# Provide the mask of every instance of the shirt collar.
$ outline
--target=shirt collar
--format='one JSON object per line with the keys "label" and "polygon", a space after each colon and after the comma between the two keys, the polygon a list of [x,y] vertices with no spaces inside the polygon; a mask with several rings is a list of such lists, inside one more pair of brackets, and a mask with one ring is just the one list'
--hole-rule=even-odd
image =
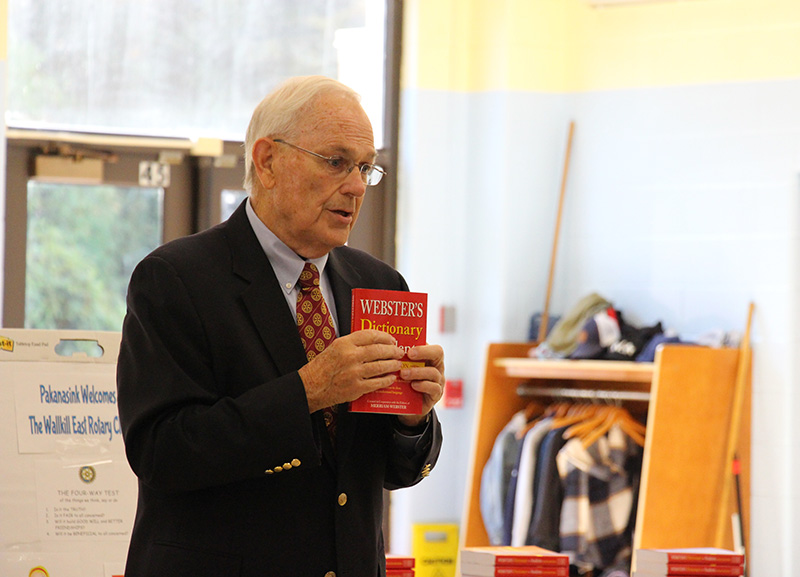
{"label": "shirt collar", "polygon": [[299,256],[284,243],[259,219],[251,205],[249,197],[246,204],[246,214],[260,244],[271,264],[282,289],[287,295],[292,292],[306,262],[314,263],[322,275],[328,259],[328,254],[318,258],[305,260]]}

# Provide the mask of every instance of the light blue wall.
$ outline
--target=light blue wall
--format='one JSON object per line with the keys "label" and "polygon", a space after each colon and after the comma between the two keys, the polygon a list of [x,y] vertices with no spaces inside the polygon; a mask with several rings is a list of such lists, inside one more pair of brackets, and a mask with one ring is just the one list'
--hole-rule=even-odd
{"label": "light blue wall", "polygon": [[[792,416],[800,410],[797,352],[800,348],[798,249],[800,234],[800,80],[685,86],[568,94],[406,91],[402,97],[399,188],[398,265],[414,290],[430,292],[430,339],[445,346],[448,376],[465,380],[465,409],[440,409],[446,435],[443,456],[434,474],[418,487],[396,494],[393,542],[402,549],[409,522],[461,521],[477,392],[482,378],[485,349],[488,342],[526,340],[530,314],[543,308],[569,120],[576,124],[550,314],[564,313],[580,298],[593,290],[607,297],[636,324],[662,323],[690,339],[713,329],[744,330],[750,300],[756,305],[752,336],[754,356],[753,376],[752,577],[790,575],[792,567],[800,566],[800,499],[795,488],[800,486],[800,434]],[[440,335],[435,319],[440,305],[456,306],[456,333]]]}

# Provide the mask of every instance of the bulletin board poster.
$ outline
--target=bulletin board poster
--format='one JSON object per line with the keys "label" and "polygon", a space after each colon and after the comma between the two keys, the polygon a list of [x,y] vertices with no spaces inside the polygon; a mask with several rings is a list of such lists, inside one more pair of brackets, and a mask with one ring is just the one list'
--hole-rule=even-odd
{"label": "bulletin board poster", "polygon": [[125,458],[117,407],[116,370],[120,334],[113,332],[51,331],[0,328],[0,461],[3,465],[0,469],[0,577],[122,577],[125,559],[136,507],[137,489],[136,479]]}

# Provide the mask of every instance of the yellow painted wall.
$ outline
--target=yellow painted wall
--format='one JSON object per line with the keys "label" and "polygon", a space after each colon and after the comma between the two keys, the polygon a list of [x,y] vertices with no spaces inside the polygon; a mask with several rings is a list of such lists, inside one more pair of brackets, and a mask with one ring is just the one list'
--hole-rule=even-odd
{"label": "yellow painted wall", "polygon": [[403,88],[413,88],[470,92],[495,90],[568,92],[650,86],[800,77],[800,0],[657,0],[639,4],[593,7],[585,0],[405,0]]}

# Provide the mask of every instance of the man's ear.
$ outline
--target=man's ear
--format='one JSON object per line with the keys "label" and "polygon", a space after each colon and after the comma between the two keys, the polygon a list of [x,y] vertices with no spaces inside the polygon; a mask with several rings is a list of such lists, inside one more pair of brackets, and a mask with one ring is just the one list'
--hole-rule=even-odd
{"label": "man's ear", "polygon": [[255,175],[265,189],[269,189],[274,186],[275,178],[273,167],[275,144],[273,140],[268,138],[260,138],[254,144],[252,151],[252,160],[255,171]]}

